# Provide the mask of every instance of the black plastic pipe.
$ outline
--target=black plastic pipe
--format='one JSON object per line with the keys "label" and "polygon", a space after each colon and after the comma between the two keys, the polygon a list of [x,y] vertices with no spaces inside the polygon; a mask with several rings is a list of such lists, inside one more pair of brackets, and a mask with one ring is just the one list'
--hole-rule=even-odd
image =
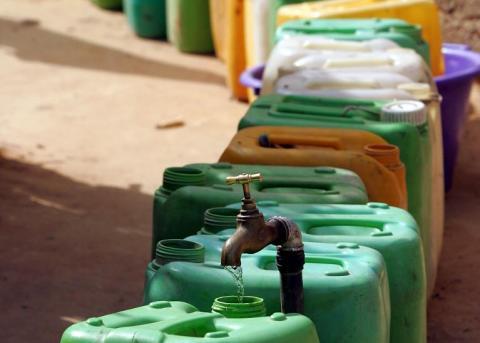
{"label": "black plastic pipe", "polygon": [[304,299],[303,280],[302,273],[305,261],[305,256],[303,247],[293,248],[287,248],[280,246],[277,249],[276,263],[280,273],[281,283],[281,311],[284,313],[304,313]]}

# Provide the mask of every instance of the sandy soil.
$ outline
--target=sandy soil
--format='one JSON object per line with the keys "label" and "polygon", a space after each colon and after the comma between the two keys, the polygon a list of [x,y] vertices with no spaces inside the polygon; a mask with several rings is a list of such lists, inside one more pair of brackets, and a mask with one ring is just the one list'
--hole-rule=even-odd
{"label": "sandy soil", "polygon": [[436,1],[441,11],[441,22],[443,26],[444,40],[448,42],[461,43],[469,43],[476,51],[480,51],[480,0],[438,0]]}
{"label": "sandy soil", "polygon": [[[163,167],[192,162],[214,161],[228,141],[247,105],[232,101],[223,85],[223,67],[216,59],[206,56],[181,55],[166,43],[138,39],[131,33],[122,14],[100,11],[85,0],[3,0],[0,5],[0,202],[0,329],[3,343],[35,341],[39,343],[58,341],[62,331],[72,322],[134,306],[140,302],[150,237],[152,191],[160,183]],[[480,106],[473,106],[463,142],[455,187],[447,198],[447,216],[445,241],[437,288],[429,308],[429,342],[480,342],[480,318],[478,261],[480,234],[475,225],[480,218],[480,162],[477,157],[480,133]],[[179,120],[184,124],[167,130],[159,127]],[[480,105],[479,90],[473,102]]]}

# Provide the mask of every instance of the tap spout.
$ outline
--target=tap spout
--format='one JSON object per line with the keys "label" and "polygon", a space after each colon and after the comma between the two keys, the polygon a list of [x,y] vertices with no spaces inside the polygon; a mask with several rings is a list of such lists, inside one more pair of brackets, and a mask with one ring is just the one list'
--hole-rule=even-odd
{"label": "tap spout", "polygon": [[280,273],[281,289],[281,310],[285,313],[304,313],[304,297],[302,273],[305,260],[302,238],[300,230],[294,222],[287,218],[283,217],[273,217],[265,223],[262,214],[259,212],[259,217],[253,220],[254,225],[242,223],[237,216],[237,229],[234,234],[227,240],[222,250],[221,263],[224,266],[232,266],[236,267],[241,265],[241,257],[242,253],[254,253],[260,251],[269,244],[273,244],[277,246],[277,252],[276,261],[278,269]]}
{"label": "tap spout", "polygon": [[279,246],[283,249],[303,249],[301,233],[296,224],[287,218],[281,217],[272,217],[269,221],[265,222],[262,214],[258,212],[254,217],[250,214],[247,221],[241,213],[237,218],[237,228],[235,232],[226,242],[222,250],[221,261],[222,266],[241,266],[241,255],[244,253],[252,254],[262,250],[267,246],[271,244]]}

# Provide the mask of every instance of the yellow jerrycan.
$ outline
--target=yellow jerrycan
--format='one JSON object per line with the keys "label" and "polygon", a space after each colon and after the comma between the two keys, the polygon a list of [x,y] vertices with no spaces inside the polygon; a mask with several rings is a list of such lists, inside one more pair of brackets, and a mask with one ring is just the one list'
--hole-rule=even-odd
{"label": "yellow jerrycan", "polygon": [[226,76],[227,85],[231,91],[233,97],[239,100],[247,100],[247,90],[245,86],[241,85],[240,80],[240,76],[246,67],[246,52],[244,26],[244,0],[224,0],[227,7],[227,24],[225,44],[225,61],[227,68],[227,78]]}
{"label": "yellow jerrycan", "polygon": [[422,37],[428,42],[430,50],[432,72],[435,76],[443,74],[444,70],[444,63],[441,48],[442,41],[440,21],[438,8],[433,0],[326,0],[328,1],[312,2],[291,5],[287,5],[280,8],[277,14],[277,25],[280,25],[288,21],[297,19],[342,18],[395,18],[404,20],[411,24],[422,26]]}
{"label": "yellow jerrycan", "polygon": [[444,202],[445,198],[444,183],[443,152],[443,142],[440,103],[441,100],[434,82],[430,82],[430,87],[414,85],[408,90],[416,99],[421,101],[426,105],[430,146],[432,159],[431,166],[431,182],[424,187],[424,191],[430,194],[431,198],[429,215],[430,223],[429,227],[432,239],[430,243],[430,256],[425,256],[432,266],[429,270],[428,294],[430,297],[433,293],[443,242],[444,222]]}
{"label": "yellow jerrycan", "polygon": [[[248,68],[265,62],[268,58],[269,50],[268,51],[270,34],[268,28],[269,20],[272,4],[272,0],[244,0],[244,29],[246,61],[245,67]],[[249,103],[256,98],[252,88],[248,88],[247,91]]]}
{"label": "yellow jerrycan", "polygon": [[220,158],[221,162],[249,164],[304,166],[324,166],[348,169],[358,174],[366,186],[369,200],[376,202],[383,202],[396,207],[407,209],[407,195],[404,166],[400,159],[398,147],[389,144],[380,137],[370,132],[357,130],[290,127],[259,126],[243,129],[236,134]]}
{"label": "yellow jerrycan", "polygon": [[228,22],[227,21],[227,5],[225,0],[209,0],[209,6],[211,25],[212,36],[214,45],[215,54],[221,61],[225,61],[226,51],[226,35]]}

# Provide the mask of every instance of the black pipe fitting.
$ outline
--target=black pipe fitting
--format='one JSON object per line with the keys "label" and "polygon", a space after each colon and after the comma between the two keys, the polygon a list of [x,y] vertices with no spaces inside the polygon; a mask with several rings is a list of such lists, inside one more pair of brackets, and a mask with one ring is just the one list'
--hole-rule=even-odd
{"label": "black pipe fitting", "polygon": [[304,313],[304,296],[302,272],[305,261],[305,256],[303,246],[298,248],[285,248],[281,246],[277,246],[277,253],[276,261],[281,279],[281,311],[284,313]]}

